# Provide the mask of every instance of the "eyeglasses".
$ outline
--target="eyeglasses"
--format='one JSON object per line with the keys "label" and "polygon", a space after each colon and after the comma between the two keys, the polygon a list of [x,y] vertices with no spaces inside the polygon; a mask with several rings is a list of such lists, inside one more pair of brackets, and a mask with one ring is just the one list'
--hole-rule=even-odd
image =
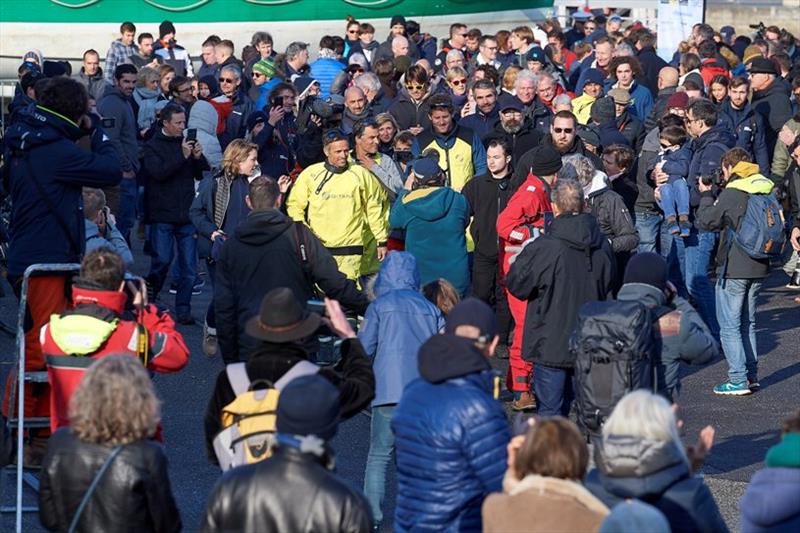
{"label": "eyeglasses", "polygon": [[461,37],[464,37],[465,39],[468,35],[468,33],[463,33],[458,35]]}
{"label": "eyeglasses", "polygon": [[408,90],[414,90],[418,91],[422,90],[426,88],[426,85],[422,84],[407,84],[405,85]]}
{"label": "eyeglasses", "polygon": [[189,87],[179,88],[176,92],[180,94],[192,91],[192,87],[190,85]]}
{"label": "eyeglasses", "polygon": [[572,128],[558,128],[554,127],[553,130],[556,133],[563,133],[570,134],[575,130]]}
{"label": "eyeglasses", "polygon": [[266,75],[262,73],[257,72],[253,72],[252,75],[252,77],[256,78],[264,76],[265,77]]}
{"label": "eyeglasses", "polygon": [[234,84],[236,80],[231,78],[222,78],[222,77],[218,79],[219,83],[223,83]]}
{"label": "eyeglasses", "polygon": [[352,35],[354,34],[358,34],[359,32],[359,30],[348,30],[347,33]]}
{"label": "eyeglasses", "polygon": [[487,46],[483,46],[483,48],[485,48],[490,51],[494,51],[498,49],[498,47],[497,46],[491,47]]}
{"label": "eyeglasses", "polygon": [[466,83],[467,80],[464,78],[460,79],[456,79],[450,80],[450,83],[456,86],[459,86]]}

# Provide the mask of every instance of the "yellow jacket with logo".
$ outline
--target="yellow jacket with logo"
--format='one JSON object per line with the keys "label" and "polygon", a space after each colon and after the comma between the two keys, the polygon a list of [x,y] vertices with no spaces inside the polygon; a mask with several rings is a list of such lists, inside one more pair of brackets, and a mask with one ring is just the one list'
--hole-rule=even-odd
{"label": "yellow jacket with logo", "polygon": [[435,149],[439,154],[439,165],[446,173],[449,186],[459,192],[468,181],[475,175],[481,175],[487,171],[485,149],[479,137],[471,129],[457,125],[446,135],[435,134],[430,128],[417,135],[412,150],[416,156],[430,148]]}
{"label": "yellow jacket with logo", "polygon": [[[345,171],[338,173],[329,170],[325,163],[319,163],[306,168],[298,177],[286,202],[287,213],[293,220],[305,223],[318,237],[324,246],[341,255],[360,255],[371,239],[384,244],[387,239],[387,201],[385,192],[374,176],[368,170],[356,165],[349,165]],[[352,253],[346,253],[352,247]]]}

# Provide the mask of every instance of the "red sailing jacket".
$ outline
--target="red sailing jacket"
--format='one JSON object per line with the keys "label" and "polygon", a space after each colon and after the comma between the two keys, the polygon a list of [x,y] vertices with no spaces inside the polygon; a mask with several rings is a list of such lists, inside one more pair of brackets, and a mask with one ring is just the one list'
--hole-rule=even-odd
{"label": "red sailing jacket", "polygon": [[147,340],[147,369],[157,372],[176,372],[188,364],[189,351],[181,334],[175,330],[175,323],[169,315],[159,313],[155,306],[150,305],[143,311],[141,323],[146,331],[146,336],[139,329],[136,322],[119,318],[123,312],[127,298],[125,292],[92,290],[75,286],[72,289],[73,308],[60,315],[53,315],[50,322],[42,327],[40,334],[42,349],[48,361],[48,374],[51,387],[51,431],[69,425],[67,410],[69,399],[78,385],[91,360],[113,354],[128,354],[139,357],[141,350],[140,341]]}
{"label": "red sailing jacket", "polygon": [[500,243],[500,255],[503,277],[510,268],[509,259],[521,251],[526,241],[534,236],[535,232],[533,228],[543,230],[548,219],[552,218],[552,209],[546,184],[536,176],[529,174],[526,180],[513,195],[503,211],[499,214],[497,222],[497,232]]}

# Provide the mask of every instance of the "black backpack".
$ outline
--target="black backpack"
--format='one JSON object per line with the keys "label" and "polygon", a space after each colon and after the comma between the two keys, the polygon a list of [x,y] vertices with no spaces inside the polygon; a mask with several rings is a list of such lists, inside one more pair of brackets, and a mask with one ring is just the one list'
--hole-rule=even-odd
{"label": "black backpack", "polygon": [[653,323],[672,309],[665,307],[651,309],[637,301],[612,301],[590,301],[581,307],[575,329],[569,341],[570,351],[575,358],[575,389],[578,425],[592,439],[600,436],[602,426],[619,400],[630,391],[641,388],[657,390],[657,379],[656,368],[658,352]]}

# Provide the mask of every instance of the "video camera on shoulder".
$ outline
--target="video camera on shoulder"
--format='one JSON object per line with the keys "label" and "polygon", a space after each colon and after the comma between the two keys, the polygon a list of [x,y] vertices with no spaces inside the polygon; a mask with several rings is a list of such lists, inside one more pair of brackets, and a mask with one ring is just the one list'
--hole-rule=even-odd
{"label": "video camera on shoulder", "polygon": [[722,172],[722,169],[718,167],[712,171],[708,174],[700,176],[701,182],[706,186],[710,186],[723,187],[725,182]]}

